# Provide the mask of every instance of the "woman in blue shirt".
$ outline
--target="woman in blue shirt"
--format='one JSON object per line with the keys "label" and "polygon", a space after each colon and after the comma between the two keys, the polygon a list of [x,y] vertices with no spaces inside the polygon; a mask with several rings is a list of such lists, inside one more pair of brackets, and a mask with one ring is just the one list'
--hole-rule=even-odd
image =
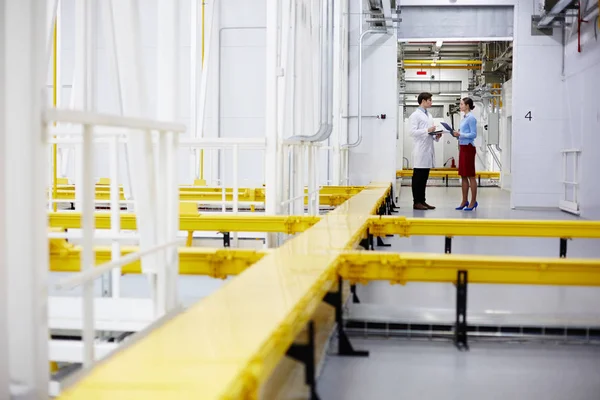
{"label": "woman in blue shirt", "polygon": [[[455,209],[459,210],[472,211],[478,206],[477,200],[477,183],[475,175],[475,164],[476,150],[474,142],[477,135],[477,121],[471,112],[475,107],[471,98],[465,97],[460,101],[460,109],[464,114],[464,118],[461,122],[459,131],[454,131],[453,135],[459,139],[459,165],[458,172],[462,179],[462,201],[460,206]],[[471,202],[468,201],[468,195],[469,187],[471,190]]]}

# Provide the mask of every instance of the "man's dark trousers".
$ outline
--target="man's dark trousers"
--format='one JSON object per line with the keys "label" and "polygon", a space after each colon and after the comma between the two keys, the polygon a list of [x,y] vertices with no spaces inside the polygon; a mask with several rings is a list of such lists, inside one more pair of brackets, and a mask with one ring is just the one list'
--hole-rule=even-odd
{"label": "man's dark trousers", "polygon": [[426,190],[426,185],[428,180],[430,169],[428,168],[413,168],[412,188],[413,198],[414,204],[424,204],[426,200],[425,196]]}

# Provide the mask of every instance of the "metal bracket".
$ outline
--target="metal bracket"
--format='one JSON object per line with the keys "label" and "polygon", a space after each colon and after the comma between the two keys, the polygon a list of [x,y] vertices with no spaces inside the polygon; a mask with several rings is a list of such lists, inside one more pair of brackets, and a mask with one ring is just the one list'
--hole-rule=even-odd
{"label": "metal bracket", "polygon": [[445,236],[445,254],[450,254],[452,251],[452,237],[447,236],[446,238]]}
{"label": "metal bracket", "polygon": [[384,243],[381,237],[377,237],[377,246],[382,247],[390,247],[391,245],[392,244],[388,244]]}
{"label": "metal bracket", "polygon": [[224,236],[223,237],[223,245],[225,248],[229,248],[231,243],[230,238],[230,232],[222,232]]}
{"label": "metal bracket", "polygon": [[350,289],[352,296],[352,302],[356,304],[360,303],[360,300],[357,294],[356,287],[355,283],[354,285],[350,285]]}
{"label": "metal bracket", "polygon": [[561,238],[560,240],[559,253],[559,257],[562,258],[566,258],[567,252],[567,239],[565,238]]}
{"label": "metal bracket", "polygon": [[358,351],[354,349],[344,329],[343,323],[342,306],[342,299],[343,281],[341,277],[338,277],[338,290],[335,292],[328,292],[322,300],[335,308],[335,319],[337,324],[338,338],[338,355],[343,356],[348,356],[367,357],[370,353],[367,351]]}
{"label": "metal bracket", "polygon": [[466,320],[467,316],[467,294],[468,272],[460,270],[457,272],[456,295],[456,313],[455,336],[454,341],[457,348],[462,351],[469,349],[468,345],[467,322]]}
{"label": "metal bracket", "polygon": [[320,398],[316,390],[315,367],[315,335],[314,322],[309,320],[308,326],[308,344],[292,344],[287,350],[286,355],[291,358],[304,364],[305,368],[305,382],[310,388],[310,400],[319,400]]}

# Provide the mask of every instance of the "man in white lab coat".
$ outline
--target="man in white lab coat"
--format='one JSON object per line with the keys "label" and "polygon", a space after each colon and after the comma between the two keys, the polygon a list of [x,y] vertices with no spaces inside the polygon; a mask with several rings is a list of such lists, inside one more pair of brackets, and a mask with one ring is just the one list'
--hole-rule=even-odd
{"label": "man in white lab coat", "polygon": [[419,94],[418,98],[419,108],[409,117],[410,125],[410,133],[414,141],[413,152],[413,176],[412,180],[413,208],[417,210],[428,210],[436,208],[426,203],[425,191],[430,169],[434,167],[435,152],[434,151],[434,140],[439,141],[441,134],[434,135],[430,134],[436,130],[432,115],[427,111],[432,105],[432,94],[427,92]]}

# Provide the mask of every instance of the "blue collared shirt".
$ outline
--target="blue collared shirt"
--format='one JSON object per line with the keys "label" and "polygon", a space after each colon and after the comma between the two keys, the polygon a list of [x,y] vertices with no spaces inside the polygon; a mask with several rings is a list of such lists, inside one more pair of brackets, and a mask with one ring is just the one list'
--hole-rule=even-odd
{"label": "blue collared shirt", "polygon": [[466,145],[470,144],[474,145],[474,141],[477,136],[477,121],[475,117],[470,113],[460,122],[460,130],[459,145]]}

